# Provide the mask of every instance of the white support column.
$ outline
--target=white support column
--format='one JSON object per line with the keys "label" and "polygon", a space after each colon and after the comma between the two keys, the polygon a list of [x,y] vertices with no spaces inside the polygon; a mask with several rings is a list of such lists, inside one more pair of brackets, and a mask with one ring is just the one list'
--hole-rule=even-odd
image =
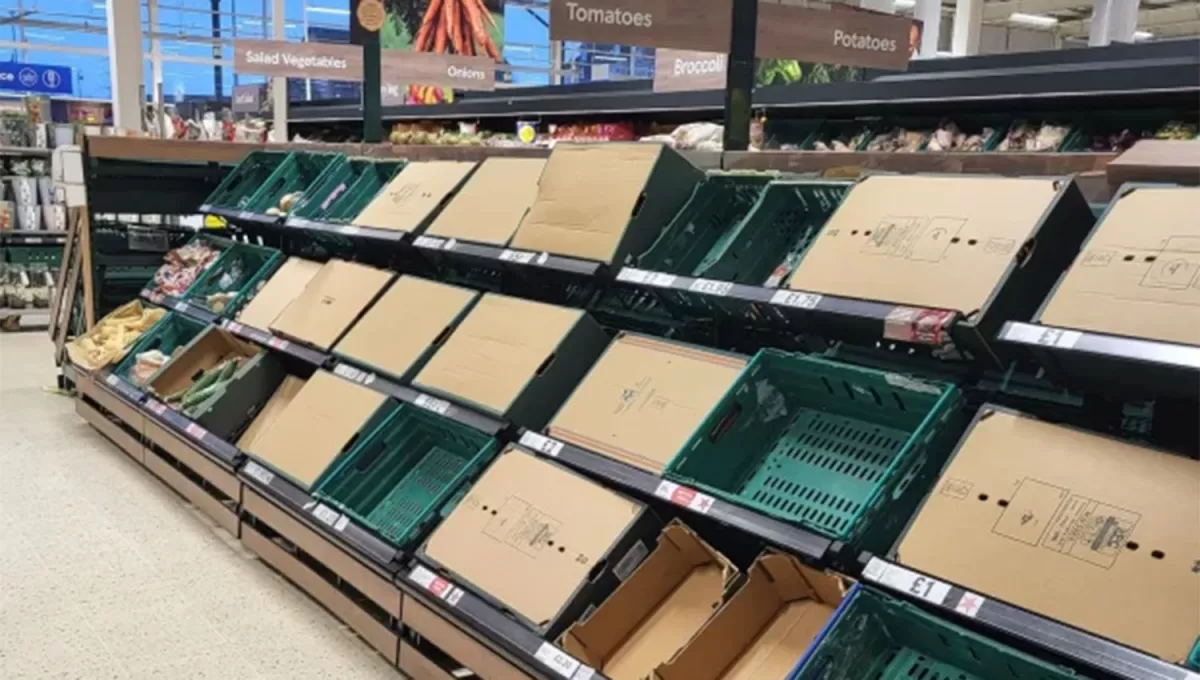
{"label": "white support column", "polygon": [[941,0],[917,0],[914,12],[914,18],[923,22],[921,45],[918,54],[918,58],[933,58],[937,56],[941,22]]}
{"label": "white support column", "polygon": [[159,31],[158,12],[158,0],[147,0],[148,29],[151,36],[150,40],[151,50],[151,79],[149,87],[153,101],[154,119],[158,134],[165,134],[166,130],[164,111],[163,65],[161,45],[161,41],[157,36]]}
{"label": "white support column", "polygon": [[1111,41],[1108,34],[1109,19],[1111,10],[1111,0],[1094,0],[1093,10],[1089,23],[1089,38],[1088,43],[1091,47],[1108,45]]}
{"label": "white support column", "polygon": [[859,0],[858,5],[864,9],[891,14],[895,14],[895,0]]}
{"label": "white support column", "polygon": [[140,3],[126,0],[106,0],[109,66],[111,82],[114,127],[119,130],[132,133],[139,132],[142,127],[142,110],[144,103],[142,92],[144,63],[140,9]]}
{"label": "white support column", "polygon": [[1139,6],[1139,0],[1110,0],[1108,20],[1108,37],[1111,42],[1134,43],[1134,34],[1137,29]]}
{"label": "white support column", "polygon": [[954,56],[972,56],[978,54],[982,23],[984,0],[956,0],[953,27],[951,51]]}
{"label": "white support column", "polygon": [[[274,141],[282,143],[289,141],[287,120],[288,116],[287,79],[280,77],[272,78],[273,114],[273,129]],[[285,22],[285,0],[273,0],[271,16],[274,40],[286,41]]]}

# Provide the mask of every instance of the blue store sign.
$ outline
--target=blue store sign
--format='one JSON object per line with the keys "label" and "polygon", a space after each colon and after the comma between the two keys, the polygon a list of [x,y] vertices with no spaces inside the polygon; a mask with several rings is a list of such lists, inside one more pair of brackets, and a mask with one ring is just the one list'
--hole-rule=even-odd
{"label": "blue store sign", "polygon": [[0,91],[8,91],[47,94],[72,94],[73,90],[72,70],[68,67],[11,62],[0,62]]}

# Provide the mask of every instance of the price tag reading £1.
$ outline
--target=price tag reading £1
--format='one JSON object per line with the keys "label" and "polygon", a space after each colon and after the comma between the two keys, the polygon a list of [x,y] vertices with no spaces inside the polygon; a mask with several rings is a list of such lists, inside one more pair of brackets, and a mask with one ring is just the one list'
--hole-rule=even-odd
{"label": "price tag reading \u00a31", "polygon": [[917,597],[937,605],[942,605],[950,589],[948,584],[873,557],[863,571],[863,577]]}

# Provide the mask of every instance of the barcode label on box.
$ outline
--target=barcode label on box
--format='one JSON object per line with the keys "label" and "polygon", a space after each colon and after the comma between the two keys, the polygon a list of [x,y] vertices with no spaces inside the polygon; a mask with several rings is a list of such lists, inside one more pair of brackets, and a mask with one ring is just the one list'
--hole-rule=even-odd
{"label": "barcode label on box", "polygon": [[414,245],[418,247],[434,249],[442,249],[446,243],[444,239],[427,236],[419,236],[414,239]]}
{"label": "barcode label on box", "polygon": [[693,489],[663,479],[656,489],[655,495],[677,505],[688,508],[705,515],[710,510],[714,500],[712,496],[698,492]]}
{"label": "barcode label on box", "polygon": [[264,484],[269,485],[275,478],[274,474],[257,463],[250,460],[243,469],[246,475]]}
{"label": "barcode label on box", "polygon": [[891,587],[937,605],[942,605],[950,589],[949,585],[931,577],[922,575],[894,564],[889,563],[878,558],[872,558],[862,572],[863,578]]}
{"label": "barcode label on box", "polygon": [[535,658],[543,664],[563,677],[572,680],[581,663],[570,655],[548,642],[543,642],[535,654]]}
{"label": "barcode label on box", "polygon": [[190,423],[186,426],[185,431],[189,436],[202,441],[207,432],[203,427],[195,423]]}
{"label": "barcode label on box", "polygon": [[334,527],[341,518],[341,514],[319,502],[312,510],[312,514],[318,519],[330,527]]}
{"label": "barcode label on box", "polygon": [[647,271],[635,268],[625,267],[618,273],[617,278],[618,281],[642,284],[646,283],[651,273]]}
{"label": "barcode label on box", "polygon": [[346,379],[362,385],[369,385],[374,382],[376,375],[371,372],[363,371],[346,364],[337,364],[333,370],[335,374]]}
{"label": "barcode label on box", "polygon": [[822,295],[809,293],[792,291],[785,291],[781,290],[776,292],[772,297],[770,301],[772,304],[802,309],[815,309],[822,299]]}
{"label": "barcode label on box", "polygon": [[499,256],[499,260],[514,262],[520,264],[528,264],[533,261],[537,253],[526,251],[521,251],[504,249]]}
{"label": "barcode label on box", "polygon": [[413,402],[417,406],[441,415],[444,415],[450,407],[450,402],[424,394],[419,394]]}
{"label": "barcode label on box", "polygon": [[693,281],[689,288],[690,291],[704,293],[717,296],[723,296],[727,295],[734,285],[729,282],[716,281],[707,279],[700,278]]}
{"label": "barcode label on box", "polygon": [[557,457],[563,447],[562,443],[534,432],[527,432],[523,433],[520,439],[520,443],[529,448],[553,457]]}
{"label": "barcode label on box", "polygon": [[447,580],[435,574],[426,568],[418,565],[409,575],[409,579],[437,597],[445,601],[451,606],[456,606],[463,596],[463,591],[459,588],[455,587]]}

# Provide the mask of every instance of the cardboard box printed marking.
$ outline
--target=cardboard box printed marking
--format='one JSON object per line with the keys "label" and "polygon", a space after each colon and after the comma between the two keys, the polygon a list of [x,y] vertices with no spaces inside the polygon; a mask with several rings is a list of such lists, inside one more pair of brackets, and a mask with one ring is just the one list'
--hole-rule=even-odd
{"label": "cardboard box printed marking", "polygon": [[898,562],[965,587],[1147,652],[1173,663],[1182,663],[1200,634],[1200,495],[1200,462],[1118,440],[1048,423],[986,404],[897,549]]}
{"label": "cardboard box printed marking", "polygon": [[540,429],[577,384],[602,351],[608,339],[602,328],[583,311],[494,294],[485,294],[463,320],[415,378],[414,385],[471,404],[523,426]]}
{"label": "cardboard box printed marking", "polygon": [[808,569],[792,557],[767,551],[750,568],[747,581],[713,616],[676,656],[656,671],[655,680],[784,680],[833,614],[844,593],[838,577]]}
{"label": "cardboard box printed marking", "polygon": [[639,680],[650,677],[657,667],[671,658],[700,628],[720,605],[739,576],[738,570],[723,556],[711,548],[682,523],[673,520],[663,531],[654,550],[618,588],[585,619],[571,626],[563,636],[562,645],[565,650],[614,680]]}
{"label": "cardboard box printed marking", "polygon": [[393,277],[393,273],[358,264],[339,260],[332,260],[324,264],[303,290],[270,325],[270,331],[308,343],[326,351],[335,344],[379,294]]}
{"label": "cardboard box printed marking", "polygon": [[949,177],[880,175],[867,177],[854,186],[820,233],[787,283],[788,288],[849,297],[897,302],[912,306],[954,310],[966,314],[983,308],[1058,195],[1061,180],[1046,178]]}
{"label": "cardboard box printed marking", "polygon": [[307,285],[323,267],[320,263],[296,257],[292,257],[285,261],[253,298],[241,311],[237,317],[239,322],[258,329],[266,330],[291,302],[302,293]]}
{"label": "cardboard box printed marking", "polygon": [[659,473],[681,449],[712,409],[732,386],[746,363],[746,358],[641,336],[622,333],[615,339],[550,423],[548,433],[552,436],[648,471]]}
{"label": "cardboard box printed marking", "polygon": [[426,557],[470,583],[481,595],[489,596],[551,640],[617,586],[619,577],[627,576],[650,550],[646,543],[662,526],[645,507],[587,479],[512,446],[495,460],[430,536],[423,551]]}
{"label": "cardboard box printed marking", "polygon": [[301,387],[296,395],[283,407],[281,412],[258,433],[247,452],[308,489],[332,461],[355,440],[357,434],[369,421],[382,418],[390,409],[382,408],[387,400],[383,395],[335,376],[320,369]]}
{"label": "cardboard box printed marking", "polygon": [[475,168],[476,163],[459,161],[426,161],[408,163],[363,210],[353,221],[352,225],[413,233],[418,233],[425,227],[436,212],[454,193]]}
{"label": "cardboard box printed marking", "polygon": [[392,285],[334,347],[336,353],[403,380],[409,380],[428,360],[434,349],[442,344],[454,327],[478,297],[477,292],[410,276],[401,276]]}
{"label": "cardboard box printed marking", "polygon": [[1130,186],[1111,205],[1043,309],[1039,321],[1049,325],[1195,345],[1200,345],[1200,188]]}
{"label": "cardboard box printed marking", "polygon": [[645,143],[629,144],[610,143],[598,145],[559,144],[552,151],[542,174],[537,196],[511,242],[513,248],[551,253],[607,263],[623,263],[627,257],[644,252],[688,198],[704,174],[675,151],[660,145]]}
{"label": "cardboard box printed marking", "polygon": [[435,219],[426,231],[427,235],[498,245],[507,245],[535,199],[546,158],[509,158],[495,157],[484,160],[446,207]]}

